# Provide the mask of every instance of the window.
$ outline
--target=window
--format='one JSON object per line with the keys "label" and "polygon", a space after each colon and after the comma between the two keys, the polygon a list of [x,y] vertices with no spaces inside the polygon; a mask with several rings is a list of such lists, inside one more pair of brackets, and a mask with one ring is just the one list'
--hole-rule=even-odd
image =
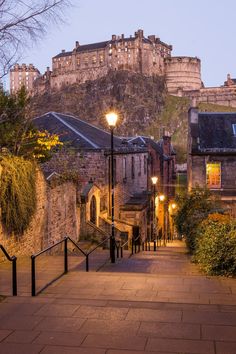
{"label": "window", "polygon": [[142,163],[141,156],[139,156],[139,166],[138,175],[141,176],[141,169]]}
{"label": "window", "polygon": [[235,137],[236,135],[236,124],[232,124],[233,134]]}
{"label": "window", "polygon": [[131,162],[131,176],[133,180],[135,177],[135,163],[134,158],[132,155]]}
{"label": "window", "polygon": [[91,222],[96,225],[96,220],[97,216],[96,213],[97,215],[96,208],[97,210],[96,204],[96,200],[95,196],[92,196],[90,204],[90,222]]}
{"label": "window", "polygon": [[144,175],[148,174],[147,173],[147,156],[144,156]]}
{"label": "window", "polygon": [[213,189],[221,188],[221,163],[219,162],[212,162],[206,164],[206,171],[207,187]]}
{"label": "window", "polygon": [[123,180],[126,180],[127,176],[127,168],[126,157],[124,157],[123,160]]}

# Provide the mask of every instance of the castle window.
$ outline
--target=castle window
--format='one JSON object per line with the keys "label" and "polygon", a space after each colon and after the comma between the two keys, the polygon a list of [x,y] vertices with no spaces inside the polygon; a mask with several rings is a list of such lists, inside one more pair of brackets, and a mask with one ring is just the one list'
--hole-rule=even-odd
{"label": "castle window", "polygon": [[207,187],[211,189],[216,189],[221,188],[221,163],[219,162],[212,162],[206,164],[206,177]]}
{"label": "castle window", "polygon": [[100,62],[103,62],[104,60],[104,59],[103,55],[100,55]]}
{"label": "castle window", "polygon": [[92,60],[93,64],[96,64],[97,59],[96,56],[93,56]]}
{"label": "castle window", "polygon": [[119,47],[118,52],[121,52],[121,49]]}

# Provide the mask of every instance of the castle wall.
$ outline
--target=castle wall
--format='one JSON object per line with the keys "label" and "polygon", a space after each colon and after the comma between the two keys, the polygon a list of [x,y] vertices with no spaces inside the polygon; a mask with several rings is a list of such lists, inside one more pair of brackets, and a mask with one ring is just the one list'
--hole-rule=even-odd
{"label": "castle wall", "polygon": [[169,93],[177,93],[179,89],[184,90],[182,91],[199,90],[201,87],[201,68],[200,59],[196,58],[188,57],[171,57],[165,59],[165,68],[166,80],[167,88]]}
{"label": "castle wall", "polygon": [[208,103],[221,105],[233,107],[236,107],[236,86],[229,87],[223,86],[222,87],[202,88],[198,91],[192,91],[183,93],[183,97],[184,96],[188,97],[197,103]]}

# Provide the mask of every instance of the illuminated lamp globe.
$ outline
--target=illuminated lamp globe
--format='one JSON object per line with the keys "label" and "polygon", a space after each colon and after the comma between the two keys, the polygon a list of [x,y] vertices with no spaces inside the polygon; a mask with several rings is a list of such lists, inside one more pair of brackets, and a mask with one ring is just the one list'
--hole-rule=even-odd
{"label": "illuminated lamp globe", "polygon": [[158,180],[158,177],[154,176],[152,177],[151,178],[153,185],[157,185],[156,184]]}
{"label": "illuminated lamp globe", "polygon": [[109,126],[110,127],[112,128],[115,127],[118,119],[118,115],[114,112],[110,112],[106,114],[106,119]]}

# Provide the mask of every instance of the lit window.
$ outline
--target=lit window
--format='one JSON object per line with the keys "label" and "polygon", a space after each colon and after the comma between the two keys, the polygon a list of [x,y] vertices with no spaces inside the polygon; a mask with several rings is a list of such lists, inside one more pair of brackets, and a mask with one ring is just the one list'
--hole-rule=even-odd
{"label": "lit window", "polygon": [[207,183],[207,187],[212,189],[217,188],[221,188],[221,164],[220,162],[216,162],[214,163],[207,163],[206,166],[206,173]]}
{"label": "lit window", "polygon": [[235,137],[236,135],[236,124],[232,124],[233,134]]}

